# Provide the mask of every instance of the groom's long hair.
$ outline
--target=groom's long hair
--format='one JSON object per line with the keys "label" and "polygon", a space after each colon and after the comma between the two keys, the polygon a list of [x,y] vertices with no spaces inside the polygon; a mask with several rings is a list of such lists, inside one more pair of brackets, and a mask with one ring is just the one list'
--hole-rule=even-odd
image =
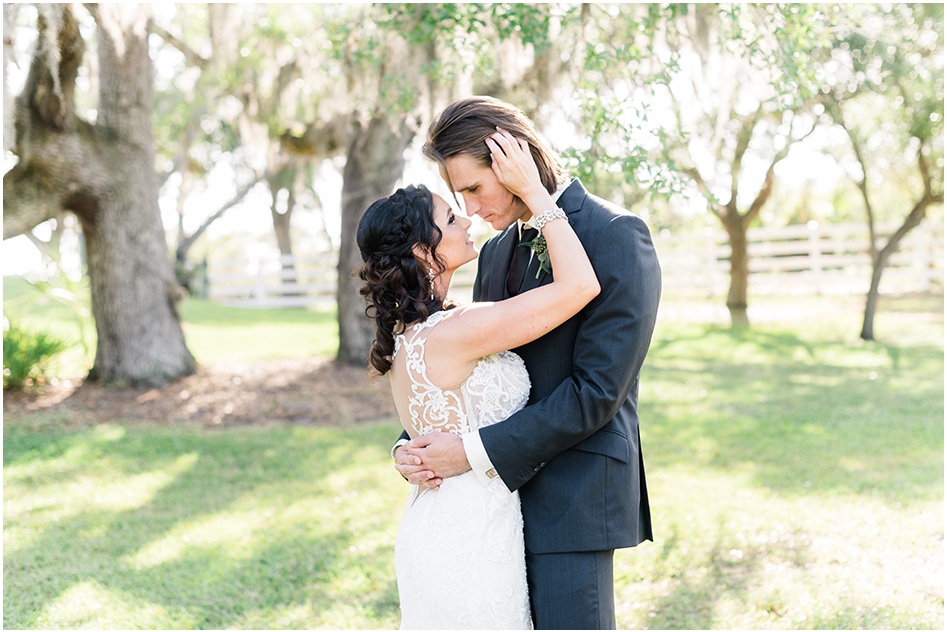
{"label": "groom's long hair", "polygon": [[[484,166],[491,167],[491,151],[484,141],[500,127],[515,137],[526,140],[538,169],[541,183],[551,195],[560,183],[565,182],[565,173],[557,155],[543,143],[524,114],[516,107],[492,97],[476,96],[454,102],[443,110],[430,125],[422,153],[428,159],[438,163],[445,178],[447,174],[444,165],[446,160],[460,154],[468,154]],[[448,184],[453,192],[453,186],[448,179]]]}

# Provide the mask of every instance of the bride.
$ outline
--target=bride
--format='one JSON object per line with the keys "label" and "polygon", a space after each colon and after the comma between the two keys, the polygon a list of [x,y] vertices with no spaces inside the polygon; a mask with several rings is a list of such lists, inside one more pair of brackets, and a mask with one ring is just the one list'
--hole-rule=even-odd
{"label": "bride", "polygon": [[[587,255],[566,218],[542,183],[526,142],[500,130],[485,140],[492,154],[492,169],[500,183],[524,202],[533,215],[530,223],[541,230],[555,275],[553,282],[503,301],[456,306],[444,300],[454,271],[478,256],[467,230],[472,222],[454,213],[448,202],[421,186],[410,186],[370,205],[358,225],[357,241],[364,263],[360,276],[366,283],[361,290],[378,330],[370,352],[370,364],[380,374],[389,374],[394,401],[402,424],[411,438],[433,432],[462,434],[505,419],[525,405],[529,394],[529,376],[521,359],[508,350],[538,339],[576,314],[599,293],[599,285]],[[425,490],[412,485],[395,545],[395,563],[402,615],[401,629],[530,629],[522,524],[518,494],[509,491],[498,476],[484,487],[471,470],[459,476],[444,479],[438,488]]]}

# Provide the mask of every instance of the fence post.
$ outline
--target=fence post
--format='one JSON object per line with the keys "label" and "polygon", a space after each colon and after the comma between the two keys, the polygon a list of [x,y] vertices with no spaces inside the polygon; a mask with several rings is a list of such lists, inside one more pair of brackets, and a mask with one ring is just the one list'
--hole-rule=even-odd
{"label": "fence post", "polygon": [[264,263],[261,259],[258,265],[256,279],[255,298],[257,303],[261,308],[266,306],[267,298],[267,294],[264,273]]}
{"label": "fence post", "polygon": [[819,223],[814,220],[809,220],[807,224],[810,267],[812,274],[815,293],[820,296],[823,293],[821,280],[822,274],[821,249]]}
{"label": "fence post", "polygon": [[709,296],[714,297],[716,293],[717,262],[716,245],[714,237],[714,230],[708,226],[703,229],[704,237],[704,244],[707,273],[707,283],[709,290]]}

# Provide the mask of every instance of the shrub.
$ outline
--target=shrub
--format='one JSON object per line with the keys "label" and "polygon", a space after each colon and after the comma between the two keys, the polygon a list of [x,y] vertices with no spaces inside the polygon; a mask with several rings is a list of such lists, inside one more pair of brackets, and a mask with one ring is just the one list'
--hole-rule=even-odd
{"label": "shrub", "polygon": [[45,380],[49,361],[57,354],[71,346],[68,342],[47,332],[33,332],[24,330],[11,323],[3,331],[3,388],[19,389]]}

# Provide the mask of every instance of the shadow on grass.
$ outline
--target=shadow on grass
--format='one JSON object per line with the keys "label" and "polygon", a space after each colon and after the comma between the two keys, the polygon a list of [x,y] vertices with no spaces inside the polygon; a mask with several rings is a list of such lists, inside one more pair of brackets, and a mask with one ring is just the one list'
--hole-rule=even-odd
{"label": "shadow on grass", "polygon": [[[654,615],[648,618],[648,627],[655,629],[714,629],[725,616],[717,612],[722,601],[735,601],[744,602],[750,600],[749,592],[759,583],[765,561],[772,553],[773,543],[766,544],[743,542],[736,546],[731,540],[731,536],[722,518],[715,531],[721,534],[709,547],[706,558],[688,560],[688,568],[700,572],[690,572],[676,579],[673,584],[652,607]],[[780,559],[789,560],[794,567],[803,567],[807,562],[803,539],[788,537],[778,545]],[[777,599],[770,599],[765,603],[755,603],[749,609],[757,609],[773,615],[774,620],[785,614],[786,605]],[[653,570],[656,576],[666,576],[659,562]],[[672,529],[670,537],[673,541],[669,546],[672,550],[677,544],[676,531]]]}
{"label": "shadow on grass", "polygon": [[649,467],[707,467],[748,474],[756,484],[784,493],[805,494],[822,491],[867,494],[898,501],[937,497],[943,487],[943,353],[934,347],[895,347],[871,343],[854,346],[831,342],[813,343],[793,333],[696,327],[688,335],[656,341],[642,375],[641,415],[644,453]]}
{"label": "shadow on grass", "polygon": [[[360,471],[383,462],[393,434],[390,427],[376,427],[345,431],[300,429],[239,430],[222,433],[114,429],[107,439],[93,431],[55,436],[7,432],[4,442],[5,479],[19,496],[38,498],[60,495],[28,510],[5,515],[5,529],[18,528],[24,544],[4,551],[4,628],[48,627],[51,609],[66,617],[61,627],[81,626],[95,612],[64,613],[63,597],[74,585],[90,583],[123,594],[130,602],[158,606],[165,619],[142,621],[142,625],[195,628],[270,627],[280,609],[302,608],[311,614],[303,625],[318,623],[321,614],[354,597],[365,614],[383,619],[396,616],[398,600],[391,567],[393,534],[383,534],[378,545],[364,546],[374,530],[389,531],[398,518],[384,511],[391,498],[377,499],[372,478]],[[128,494],[138,493],[135,484],[150,476],[165,476],[147,501],[125,503],[102,488],[128,483]],[[93,486],[104,498],[64,498],[70,482],[89,477],[106,479]],[[23,533],[37,525],[39,533]]]}
{"label": "shadow on grass", "polygon": [[661,555],[650,572],[653,580],[666,579],[650,608],[650,616],[629,625],[668,630],[755,629],[939,629],[937,611],[943,606],[932,593],[933,608],[925,612],[889,603],[875,591],[854,588],[840,595],[832,591],[800,613],[799,586],[788,580],[780,584],[771,584],[774,574],[799,574],[820,561],[806,538],[805,531],[800,529],[781,531],[775,538],[746,540],[737,538],[726,527],[727,519],[721,519],[713,530],[721,534],[706,547],[703,555],[689,556],[684,568],[664,565],[665,558],[678,556],[679,530],[672,524]]}
{"label": "shadow on grass", "polygon": [[712,548],[711,558],[698,565],[707,571],[703,576],[682,579],[653,606],[656,615],[649,622],[649,627],[656,629],[713,629],[718,618],[715,614],[716,604],[722,595],[727,594],[732,597],[739,598],[744,595],[752,577],[758,572],[759,562],[752,555],[740,562],[721,559],[719,553],[724,547],[722,542],[718,540]]}

